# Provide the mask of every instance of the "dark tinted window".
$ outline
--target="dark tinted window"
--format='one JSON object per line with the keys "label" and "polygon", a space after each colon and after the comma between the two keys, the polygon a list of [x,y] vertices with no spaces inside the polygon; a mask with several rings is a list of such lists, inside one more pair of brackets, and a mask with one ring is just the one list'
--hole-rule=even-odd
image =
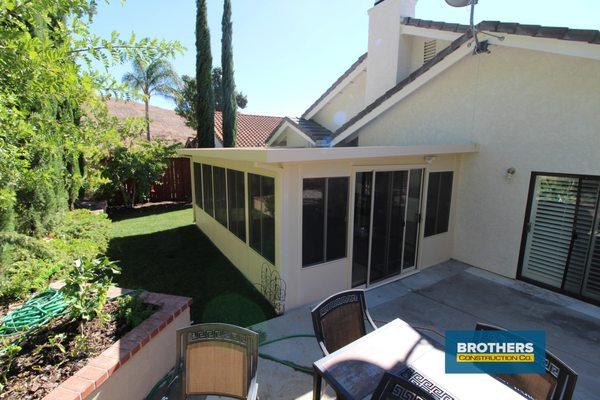
{"label": "dark tinted window", "polygon": [[368,260],[370,231],[371,202],[373,186],[373,172],[357,172],[355,182],[354,222],[353,237],[352,276],[352,288],[367,283]]}
{"label": "dark tinted window", "polygon": [[239,171],[231,170],[227,170],[228,200],[229,230],[237,236],[244,242],[246,238],[246,233],[245,222],[246,218],[245,213],[244,173]]}
{"label": "dark tinted window", "polygon": [[425,236],[430,236],[446,232],[448,231],[452,189],[453,177],[453,172],[434,172],[429,174],[429,178],[427,198]]}
{"label": "dark tinted window", "polygon": [[315,264],[346,257],[346,246],[348,199],[348,177],[340,178],[319,178],[303,179],[303,243],[302,247],[303,255],[303,266]]}
{"label": "dark tinted window", "polygon": [[203,196],[204,202],[204,209],[209,215],[214,216],[213,197],[212,174],[212,166],[203,164],[202,167]]}
{"label": "dark tinted window", "polygon": [[326,180],[322,178],[316,179],[304,179],[303,183],[302,232],[302,263],[304,266],[322,262],[324,259],[324,233],[325,201],[325,184]]}
{"label": "dark tinted window", "polygon": [[196,206],[202,209],[203,208],[202,191],[202,165],[199,163],[193,163],[194,185],[194,194],[195,202]]}
{"label": "dark tinted window", "polygon": [[274,178],[267,177],[253,174],[248,174],[249,206],[250,219],[249,224],[249,238],[250,246],[270,262],[275,264],[275,189]]}
{"label": "dark tinted window", "polygon": [[348,196],[349,178],[344,177],[340,178],[328,178],[327,206],[327,244],[326,259],[327,261],[346,257],[348,206]]}
{"label": "dark tinted window", "polygon": [[227,204],[226,181],[226,172],[224,168],[214,166],[213,169],[214,195],[214,199],[215,219],[227,228]]}

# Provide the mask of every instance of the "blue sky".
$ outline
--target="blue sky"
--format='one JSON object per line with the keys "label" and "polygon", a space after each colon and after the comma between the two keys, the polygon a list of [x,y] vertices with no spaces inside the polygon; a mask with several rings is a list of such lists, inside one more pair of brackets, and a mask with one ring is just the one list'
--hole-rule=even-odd
{"label": "blue sky", "polygon": [[[298,116],[352,64],[367,48],[368,22],[367,11],[373,4],[374,0],[233,0],[234,57],[236,86],[249,97],[248,107],[242,112],[258,114]],[[195,66],[195,0],[127,0],[123,6],[119,0],[112,0],[109,5],[99,1],[99,8],[93,24],[93,32],[107,37],[113,29],[127,36],[134,31],[138,37],[148,36],[180,41],[187,49],[186,53],[172,61],[180,74],[194,75]],[[496,20],[577,28],[600,29],[600,0],[480,0],[476,12],[476,20]],[[444,0],[418,0],[415,17],[450,22],[468,23],[468,10],[449,7]],[[213,65],[220,66],[222,0],[208,0],[209,25],[211,33]],[[126,65],[113,68],[111,72],[119,79],[130,67]],[[169,101],[156,97],[151,102],[157,106],[174,108]]]}

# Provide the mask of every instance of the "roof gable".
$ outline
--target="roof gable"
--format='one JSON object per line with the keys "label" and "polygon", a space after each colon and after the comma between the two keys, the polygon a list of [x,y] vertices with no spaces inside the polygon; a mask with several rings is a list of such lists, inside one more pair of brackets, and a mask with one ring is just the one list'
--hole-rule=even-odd
{"label": "roof gable", "polygon": [[322,141],[330,141],[332,137],[332,132],[327,129],[316,122],[312,120],[308,120],[303,118],[295,118],[285,117],[269,136],[265,142],[270,145],[277,140],[278,137],[284,132],[286,127],[290,127],[294,132],[300,136],[310,144],[315,145]]}

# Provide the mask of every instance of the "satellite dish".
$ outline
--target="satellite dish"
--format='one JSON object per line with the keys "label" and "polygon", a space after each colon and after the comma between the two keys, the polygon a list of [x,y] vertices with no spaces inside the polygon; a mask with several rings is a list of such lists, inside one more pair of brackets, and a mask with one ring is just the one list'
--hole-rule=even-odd
{"label": "satellite dish", "polygon": [[487,51],[487,47],[481,51],[480,47],[480,43],[477,34],[477,28],[474,23],[474,19],[475,5],[478,4],[478,0],[445,0],[447,4],[453,7],[462,7],[471,6],[470,17],[470,29],[471,33],[474,37],[475,41],[475,45],[474,54],[478,54],[478,53]]}
{"label": "satellite dish", "polygon": [[447,4],[453,7],[465,7],[469,5],[473,5],[473,4],[477,3],[477,1],[471,0],[445,0]]}

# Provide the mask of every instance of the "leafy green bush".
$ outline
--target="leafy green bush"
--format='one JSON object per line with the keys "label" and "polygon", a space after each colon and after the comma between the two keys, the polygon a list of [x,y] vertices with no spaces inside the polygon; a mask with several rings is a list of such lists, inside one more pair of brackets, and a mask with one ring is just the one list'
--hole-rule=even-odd
{"label": "leafy green bush", "polygon": [[133,206],[138,202],[142,202],[148,199],[152,186],[160,181],[168,165],[169,158],[175,155],[175,150],[180,144],[169,144],[163,141],[157,140],[151,142],[143,141],[135,142],[129,146],[118,146],[112,150],[109,158],[103,167],[102,176],[110,181],[99,190],[110,199],[120,195],[127,206]]}
{"label": "leafy green bush", "polygon": [[151,305],[143,303],[138,294],[131,295],[126,295],[122,296],[117,299],[118,307],[115,317],[117,323],[123,331],[128,331],[134,328],[140,324],[155,312],[155,307]]}
{"label": "leafy green bush", "polygon": [[[98,259],[79,259],[74,262],[74,267],[69,271],[65,282],[65,286],[61,289],[68,303],[71,317],[81,321],[81,323],[90,321],[98,317],[105,320],[109,317],[102,311],[107,300],[107,294],[108,290],[112,284],[112,276],[121,272],[116,264],[105,257]],[[86,332],[81,331],[80,333],[85,336]]]}
{"label": "leafy green bush", "polygon": [[6,302],[23,298],[28,296],[32,293],[46,288],[50,280],[65,278],[70,267],[77,258],[94,259],[106,251],[110,234],[110,222],[106,216],[101,214],[94,214],[86,210],[76,210],[65,214],[64,220],[48,238],[40,239],[16,233],[0,233],[0,301]]}

